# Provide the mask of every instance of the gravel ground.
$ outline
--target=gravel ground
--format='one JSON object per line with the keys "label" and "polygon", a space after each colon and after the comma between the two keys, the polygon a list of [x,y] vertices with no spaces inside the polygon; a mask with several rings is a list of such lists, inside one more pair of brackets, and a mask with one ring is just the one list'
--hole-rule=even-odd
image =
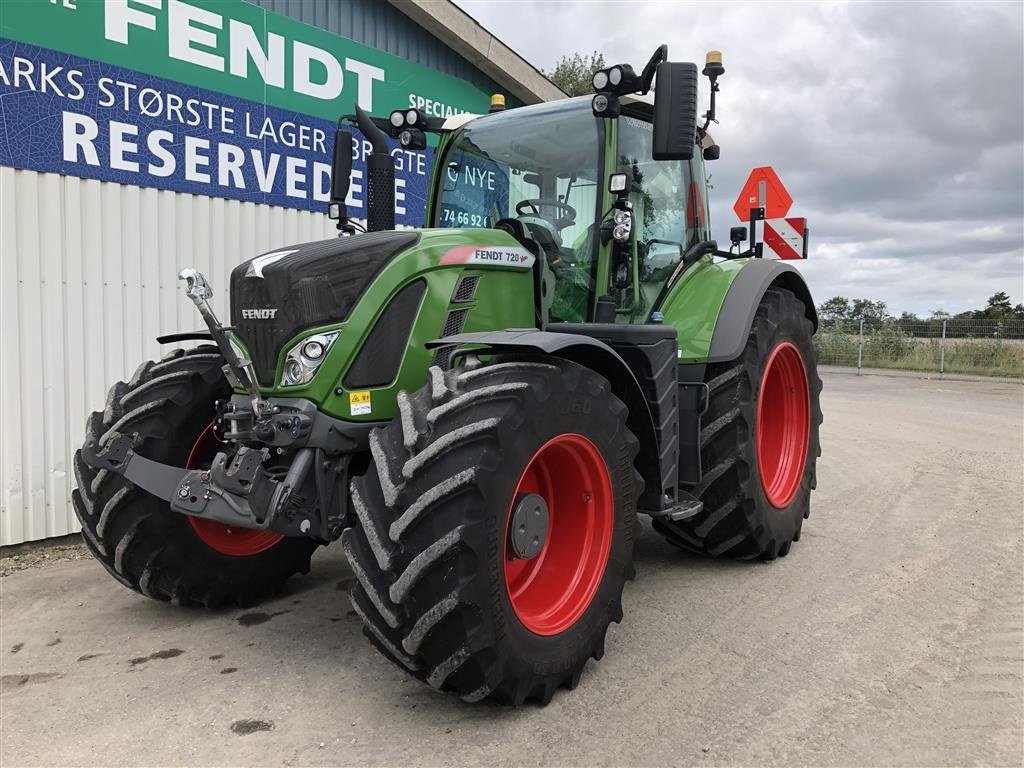
{"label": "gravel ground", "polygon": [[1024,388],[1015,384],[941,381],[829,373],[825,375],[823,450],[812,515],[789,557],[768,564],[713,561],[680,554],[646,526],[637,551],[638,579],[625,591],[625,621],[611,629],[603,662],[590,664],[577,691],[559,693],[547,708],[470,705],[434,693],[384,661],[367,643],[342,591],[352,577],[336,547],[319,553],[311,576],[291,582],[286,594],[254,610],[206,613],[150,602],[122,588],[93,562],[71,562],[21,571],[0,580],[0,765],[675,765],[1021,765],[1024,586]]}
{"label": "gravel ground", "polygon": [[0,577],[4,577],[23,570],[90,558],[90,554],[81,541],[80,534],[66,536],[40,542],[34,542],[0,548]]}

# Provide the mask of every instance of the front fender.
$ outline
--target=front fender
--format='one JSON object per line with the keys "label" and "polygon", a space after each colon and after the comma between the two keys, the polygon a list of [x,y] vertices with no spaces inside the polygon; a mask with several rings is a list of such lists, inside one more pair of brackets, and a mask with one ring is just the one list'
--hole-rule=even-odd
{"label": "front fender", "polygon": [[[600,339],[588,335],[568,332],[570,324],[554,324],[567,326],[560,331],[542,331],[535,329],[513,329],[489,332],[466,333],[429,342],[428,348],[456,345],[455,357],[472,351],[490,354],[548,355],[565,359],[590,368],[609,380],[613,392],[628,408],[627,426],[641,444],[636,466],[643,478],[645,487],[638,504],[640,509],[658,510],[663,507],[662,492],[667,481],[674,487],[676,454],[667,452],[663,455],[659,450],[658,434],[653,416],[642,386],[630,366],[616,350]],[[590,325],[590,329],[602,329],[600,325]],[[571,326],[575,329],[587,326]]]}

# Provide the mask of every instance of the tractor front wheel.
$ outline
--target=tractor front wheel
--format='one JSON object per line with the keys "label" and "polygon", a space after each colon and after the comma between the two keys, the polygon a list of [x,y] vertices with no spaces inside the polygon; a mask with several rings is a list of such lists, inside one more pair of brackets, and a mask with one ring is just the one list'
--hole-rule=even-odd
{"label": "tractor front wheel", "polygon": [[353,481],[350,500],[358,524],[343,533],[343,547],[356,578],[350,596],[370,639],[384,655],[430,685],[472,701],[488,697],[509,705],[533,698],[547,704],[558,686],[575,687],[588,659],[602,657],[608,624],[622,619],[621,596],[625,582],[634,576],[632,555],[640,480],[632,464],[639,444],[626,427],[626,406],[611,393],[607,380],[590,370],[567,361],[513,361],[445,372],[430,368],[430,383],[414,395],[398,394],[398,415],[389,426],[370,435],[373,462],[366,475]]}
{"label": "tractor front wheel", "polygon": [[[228,604],[248,606],[279,589],[292,574],[309,570],[311,555],[318,545],[310,539],[285,538],[275,533],[226,525],[173,512],[168,503],[138,488],[121,476],[87,466],[79,450],[74,457],[77,486],[71,498],[88,549],[115,579],[127,587],[155,599],[213,608]],[[215,400],[228,398],[231,392],[220,368],[225,362],[216,347],[202,346],[185,351],[177,350],[160,361],[143,363],[129,382],[119,382],[110,389],[105,410],[91,414],[86,425],[86,438],[100,442],[109,430],[135,436],[135,451],[155,461],[191,468],[207,466],[222,445],[213,428]]]}

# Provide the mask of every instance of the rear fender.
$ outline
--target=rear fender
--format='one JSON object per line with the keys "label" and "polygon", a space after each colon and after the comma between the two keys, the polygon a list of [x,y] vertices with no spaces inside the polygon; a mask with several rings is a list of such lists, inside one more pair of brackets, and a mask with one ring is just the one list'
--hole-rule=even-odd
{"label": "rear fender", "polygon": [[818,321],[816,310],[809,290],[801,274],[790,264],[777,260],[753,259],[746,263],[736,275],[726,294],[716,321],[707,359],[709,363],[732,361],[740,355],[746,342],[758,307],[765,293],[771,286],[776,285],[790,290],[803,302],[806,315],[817,331]]}
{"label": "rear fender", "polygon": [[733,360],[739,354],[745,342],[756,310],[765,292],[771,285],[776,284],[793,291],[804,304],[808,319],[817,327],[817,315],[808,289],[799,272],[786,262],[766,259],[743,259],[713,260],[706,257],[688,268],[670,288],[667,295],[658,307],[666,324],[674,326],[678,333],[678,362],[683,365]]}

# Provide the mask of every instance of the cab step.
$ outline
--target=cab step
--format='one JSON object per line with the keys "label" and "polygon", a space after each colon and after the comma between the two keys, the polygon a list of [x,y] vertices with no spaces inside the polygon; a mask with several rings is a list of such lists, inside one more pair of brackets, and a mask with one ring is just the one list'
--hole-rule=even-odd
{"label": "cab step", "polygon": [[703,502],[689,492],[679,489],[677,493],[677,499],[673,501],[666,500],[666,506],[661,510],[655,511],[643,510],[653,518],[677,522],[689,519],[699,514],[703,509]]}

